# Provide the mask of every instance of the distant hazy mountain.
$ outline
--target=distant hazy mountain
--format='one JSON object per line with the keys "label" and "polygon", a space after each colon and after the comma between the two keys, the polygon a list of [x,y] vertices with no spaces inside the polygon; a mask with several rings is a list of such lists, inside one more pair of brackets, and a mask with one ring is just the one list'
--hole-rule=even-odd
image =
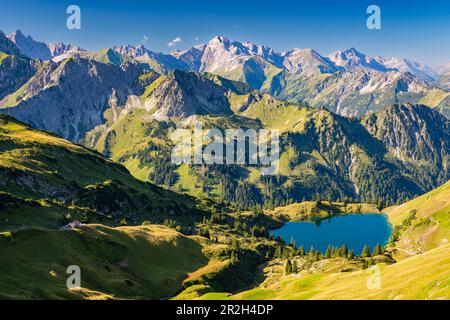
{"label": "distant hazy mountain", "polygon": [[171,55],[183,62],[192,70],[195,71],[199,71],[201,68],[201,61],[206,45],[202,44],[201,45],[197,45],[189,49],[181,51],[175,51],[171,52]]}
{"label": "distant hazy mountain", "polygon": [[156,53],[142,46],[123,45],[92,52],[84,52],[79,48],[71,45],[42,43],[25,36],[18,30],[9,36],[24,55],[45,60],[53,59],[58,62],[70,57],[79,57],[117,65],[128,62],[135,62],[141,65],[144,69],[153,70],[161,74],[167,74],[172,71],[179,70],[209,73],[233,81],[241,82],[253,89],[268,93],[281,99],[285,99],[297,103],[305,103],[315,107],[323,107],[342,115],[359,117],[379,111],[393,103],[425,103],[446,115],[450,114],[449,108],[450,102],[447,93],[450,89],[448,68],[444,66],[432,67],[402,58],[371,57],[353,48],[335,52],[327,56],[323,56],[312,49],[294,49],[279,53],[269,47],[248,42],[233,41],[223,36],[215,37],[205,44],[195,46],[186,50],[170,52],[170,54]]}
{"label": "distant hazy mountain", "polygon": [[382,72],[386,72],[391,70],[379,62],[375,59],[364,54],[358,51],[354,48],[343,51],[337,51],[328,56],[329,59],[334,62],[335,65],[349,70],[362,68],[362,69],[378,71]]}
{"label": "distant hazy mountain", "polygon": [[292,49],[282,54],[283,60],[283,65],[289,73],[296,75],[310,75],[328,73],[333,73],[341,69],[340,67],[335,65],[331,60],[322,56],[314,50],[310,49]]}
{"label": "distant hazy mountain", "polygon": [[282,99],[297,102],[303,101],[314,107],[324,108],[344,116],[361,117],[367,114],[377,112],[392,104],[399,103],[418,103],[431,92],[431,87],[425,82],[415,77],[411,73],[394,71],[384,72],[377,72],[360,68],[350,71],[341,71],[331,74],[295,78],[291,76],[283,75],[279,80],[279,87],[274,85],[268,92]]}
{"label": "distant hazy mountain", "polygon": [[383,65],[388,68],[410,73],[418,78],[426,81],[430,83],[439,78],[439,74],[433,70],[433,68],[426,65],[415,62],[407,59],[393,58],[389,58],[377,57],[376,60]]}
{"label": "distant hazy mountain", "polygon": [[140,45],[136,47],[130,45],[126,45],[122,46],[115,46],[111,49],[123,55],[129,56],[133,58],[137,61],[141,63],[146,64],[153,70],[160,73],[166,73],[170,71],[177,70],[188,70],[191,68],[185,62],[174,57],[175,56],[160,53],[156,53],[145,48],[144,46]]}
{"label": "distant hazy mountain", "polygon": [[25,36],[20,29],[16,31],[7,36],[19,49],[23,54],[31,58],[35,58],[43,60],[50,60],[58,56],[81,51],[85,50],[77,46],[72,46],[71,44],[55,43],[45,43],[36,41],[30,36]]}
{"label": "distant hazy mountain", "polygon": [[[445,92],[448,88],[446,75],[441,76],[438,69],[444,72],[445,68],[434,68],[405,59],[377,57],[373,58],[362,53],[353,48],[336,52],[326,57],[311,49],[293,49],[280,54],[268,47],[245,42],[234,41],[219,35],[204,45],[199,45],[187,50],[171,53],[174,57],[184,62],[194,71],[203,71],[232,80],[244,82],[252,88],[266,92],[283,99],[304,103],[317,107],[324,107],[345,116],[361,116],[379,111],[393,103],[426,103],[447,115],[449,111]],[[434,89],[435,83],[439,88]]]}

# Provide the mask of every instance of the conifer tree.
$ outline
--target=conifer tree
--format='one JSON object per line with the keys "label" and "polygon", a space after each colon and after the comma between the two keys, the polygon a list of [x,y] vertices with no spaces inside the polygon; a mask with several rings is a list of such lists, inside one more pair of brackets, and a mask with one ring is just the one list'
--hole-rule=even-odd
{"label": "conifer tree", "polygon": [[238,260],[236,251],[232,251],[231,254],[231,263],[234,264],[238,261],[236,260]]}
{"label": "conifer tree", "polygon": [[318,251],[316,251],[314,255],[314,261],[319,261],[320,259],[320,252]]}
{"label": "conifer tree", "polygon": [[281,258],[281,257],[282,251],[281,253],[281,248],[282,247],[278,246],[275,251],[274,255],[274,259]]}
{"label": "conifer tree", "polygon": [[373,256],[379,255],[383,252],[382,251],[381,247],[378,242],[373,251]]}
{"label": "conifer tree", "polygon": [[296,247],[295,240],[292,238],[291,237],[290,246],[292,246],[292,248],[295,248]]}
{"label": "conifer tree", "polygon": [[293,248],[289,248],[289,258],[292,259],[293,259],[295,251],[295,247]]}
{"label": "conifer tree", "polygon": [[232,242],[231,246],[232,250],[237,251],[241,250],[240,249],[240,245],[238,241],[239,240],[233,239],[232,238]]}
{"label": "conifer tree", "polygon": [[285,270],[285,274],[288,275],[292,273],[292,268],[291,261],[288,259],[286,263]]}
{"label": "conifer tree", "polygon": [[331,257],[331,246],[330,244],[327,248],[325,255],[325,258],[328,259]]}
{"label": "conifer tree", "polygon": [[365,260],[363,260],[362,264],[362,268],[365,269],[367,269],[368,265],[368,262]]}
{"label": "conifer tree", "polygon": [[297,273],[298,272],[298,268],[296,260],[294,260],[296,259],[292,260],[292,271],[293,273]]}
{"label": "conifer tree", "polygon": [[310,256],[314,256],[315,252],[315,249],[313,245],[311,245],[309,253]]}
{"label": "conifer tree", "polygon": [[347,257],[349,258],[347,259],[353,259],[354,257],[354,250],[352,250],[354,249],[350,250]]}
{"label": "conifer tree", "polygon": [[336,247],[334,253],[335,254],[332,256],[337,257],[341,256],[341,249],[338,247]]}
{"label": "conifer tree", "polygon": [[343,244],[340,251],[341,251],[340,254],[341,252],[341,256],[346,257],[348,254],[348,250],[346,244]]}
{"label": "conifer tree", "polygon": [[366,257],[370,256],[370,247],[366,245],[364,245],[362,252],[362,257]]}

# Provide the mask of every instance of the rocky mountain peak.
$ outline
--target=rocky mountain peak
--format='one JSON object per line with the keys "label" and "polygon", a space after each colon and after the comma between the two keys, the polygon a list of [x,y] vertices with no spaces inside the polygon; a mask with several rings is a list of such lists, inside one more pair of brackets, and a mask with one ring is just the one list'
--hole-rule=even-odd
{"label": "rocky mountain peak", "polygon": [[154,118],[158,120],[165,120],[172,117],[186,118],[193,115],[217,115],[232,114],[230,106],[224,89],[213,82],[195,73],[176,70],[166,77],[156,86],[152,84],[153,89],[149,92],[145,98],[145,108],[148,110],[155,109]]}
{"label": "rocky mountain peak", "polygon": [[71,44],[57,43],[48,43],[40,42],[35,40],[30,36],[25,36],[21,30],[18,30],[8,35],[8,37],[19,49],[21,53],[31,58],[45,60],[50,60],[56,57],[85,50],[77,46],[72,46]]}
{"label": "rocky mountain peak", "polygon": [[369,69],[377,71],[384,72],[388,71],[388,69],[373,58],[366,55],[360,52],[356,49],[352,47],[352,48],[342,51],[337,51],[328,56],[329,59],[334,62],[337,66],[342,67],[348,69],[353,69],[360,68]]}
{"label": "rocky mountain peak", "polygon": [[20,51],[19,50],[13,41],[10,40],[8,36],[7,36],[2,32],[0,30],[0,51],[9,55],[20,55]]}

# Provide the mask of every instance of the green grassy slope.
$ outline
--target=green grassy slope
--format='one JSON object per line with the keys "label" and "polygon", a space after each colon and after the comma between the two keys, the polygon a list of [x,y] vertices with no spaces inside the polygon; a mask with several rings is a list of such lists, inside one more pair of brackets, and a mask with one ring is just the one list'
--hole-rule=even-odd
{"label": "green grassy slope", "polygon": [[112,64],[119,65],[123,63],[129,62],[133,62],[136,60],[126,55],[122,54],[121,54],[109,48],[105,48],[95,52],[87,52],[77,53],[77,55],[79,55],[84,58],[95,60],[102,63]]}
{"label": "green grassy slope", "polygon": [[[160,188],[132,177],[124,167],[104,158],[101,154],[42,131],[35,130],[7,116],[0,116],[0,250],[5,258],[0,260],[0,298],[69,299],[145,298],[150,299],[167,298],[182,290],[185,280],[197,279],[206,265],[215,265],[210,259],[228,259],[226,255],[205,253],[205,248],[216,245],[203,237],[187,237],[167,227],[152,225],[145,221],[160,223],[168,219],[182,230],[195,231],[195,223],[201,221],[211,203],[198,200]],[[66,268],[70,265],[79,265],[82,271],[82,290],[66,290]],[[82,221],[82,226],[75,229],[66,230],[63,226],[76,219]],[[120,224],[144,226],[110,227]],[[219,279],[215,283],[220,286],[225,280]],[[228,250],[225,245],[221,250]]]}
{"label": "green grassy slope", "polygon": [[370,213],[376,213],[380,211],[375,205],[371,204],[343,203],[324,201],[316,202],[306,201],[304,202],[291,204],[286,206],[277,207],[272,210],[266,210],[265,214],[278,219],[290,221],[301,221],[313,218],[314,219],[321,219],[329,217],[334,214]]}
{"label": "green grassy slope", "polygon": [[[34,229],[21,230],[11,233],[0,233],[0,249],[3,257],[0,261],[0,298],[17,299],[99,299],[108,298],[137,299],[141,298],[154,299],[164,298],[181,290],[182,282],[189,274],[207,264],[208,260],[202,253],[202,246],[195,239],[183,236],[174,230],[165,227],[152,225],[139,227],[127,227],[111,228],[100,225],[85,225],[81,229],[65,231]],[[67,275],[66,270],[69,265],[78,265],[81,270],[81,290],[68,290],[66,286]]]}
{"label": "green grassy slope", "polygon": [[388,215],[389,219],[394,226],[397,234],[397,240],[394,251],[398,259],[426,251],[449,242],[450,236],[450,182],[447,183],[432,191],[396,207],[391,207],[384,210]]}
{"label": "green grassy slope", "polygon": [[[202,292],[202,288],[192,288],[179,298],[188,297],[195,299],[390,299],[450,299],[450,245],[448,241],[450,221],[449,200],[450,181],[442,186],[424,195],[398,206],[384,209],[395,228],[401,227],[398,231],[398,240],[390,244],[388,251],[393,252],[397,262],[377,259],[383,256],[377,256],[375,262],[380,271],[380,287],[376,288],[366,285],[373,277],[374,273],[370,270],[358,270],[350,266],[348,259],[327,259],[315,263],[309,268],[303,268],[297,273],[285,275],[284,268],[285,261],[278,261],[274,260],[262,266],[264,273],[263,281],[252,289],[232,295],[225,292]],[[293,205],[272,211],[274,215],[290,214],[299,210],[299,205]],[[413,247],[415,251],[405,245]],[[414,215],[410,214],[414,209]]]}
{"label": "green grassy slope", "polygon": [[[2,228],[33,224],[34,219],[24,219],[24,216],[34,217],[39,211],[34,212],[33,206],[41,208],[45,206],[52,208],[48,212],[48,220],[45,225],[62,225],[67,214],[74,214],[73,219],[83,215],[85,222],[99,222],[114,224],[125,218],[128,223],[137,223],[147,220],[162,222],[170,212],[173,218],[190,219],[198,214],[197,203],[193,198],[176,194],[136,179],[130,175],[127,169],[106,159],[100,154],[42,131],[35,130],[9,117],[1,115],[0,120],[0,191],[11,196],[11,201],[16,203],[18,209],[8,214],[9,207],[3,208],[0,214]],[[38,202],[23,202],[28,198],[35,200],[48,199],[45,205]],[[59,221],[55,221],[55,215],[59,216]]]}
{"label": "green grassy slope", "polygon": [[[235,299],[345,299],[450,299],[450,292],[448,288],[450,284],[450,246],[446,245],[432,250],[424,254],[416,256],[388,266],[381,266],[381,285],[379,289],[368,289],[367,282],[372,273],[365,270],[354,272],[323,274],[302,274],[282,277],[278,282],[267,286],[263,283],[257,288],[229,297]],[[209,298],[207,293],[203,298]],[[227,297],[223,293],[222,298]]]}

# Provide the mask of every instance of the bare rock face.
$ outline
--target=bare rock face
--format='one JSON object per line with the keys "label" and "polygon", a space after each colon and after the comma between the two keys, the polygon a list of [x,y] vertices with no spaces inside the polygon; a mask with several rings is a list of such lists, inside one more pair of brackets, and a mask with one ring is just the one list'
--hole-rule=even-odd
{"label": "bare rock face", "polygon": [[342,67],[349,70],[354,69],[367,69],[379,71],[383,72],[391,70],[385,66],[375,59],[368,56],[358,51],[354,48],[352,48],[344,51],[337,51],[329,55],[328,58],[337,66]]}
{"label": "bare rock face", "polygon": [[10,97],[1,102],[5,108],[1,111],[37,128],[46,130],[57,134],[73,141],[77,141],[82,138],[87,131],[104,122],[102,112],[108,107],[108,103],[113,92],[117,97],[119,101],[125,101],[126,97],[133,93],[132,85],[141,71],[138,66],[130,63],[119,66],[104,64],[91,60],[69,58],[60,63],[46,62],[14,97]]}
{"label": "bare rock face", "polygon": [[342,70],[332,74],[294,78],[288,76],[283,80],[285,84],[282,88],[274,88],[272,93],[279,98],[291,101],[303,101],[314,107],[324,108],[343,116],[361,118],[367,114],[376,113],[388,106],[396,103],[400,104],[409,102],[418,103],[420,99],[428,94],[432,88],[425,82],[415,77],[411,73],[395,71],[379,72],[360,69],[350,71]]}
{"label": "bare rock face", "polygon": [[31,58],[37,58],[43,60],[50,60],[52,57],[50,50],[46,44],[42,42],[35,41],[32,37],[24,35],[21,30],[18,30],[8,35],[8,38],[17,46],[21,53]]}
{"label": "bare rock face", "polygon": [[327,58],[322,56],[314,50],[310,49],[294,49],[284,53],[283,56],[284,58],[283,65],[291,74],[298,75],[303,75],[310,76],[315,74],[334,73],[342,68],[338,67],[331,61]]}
{"label": "bare rock face", "polygon": [[154,89],[149,96],[145,97],[145,109],[157,109],[154,115],[154,119],[163,120],[170,117],[185,118],[194,115],[228,115],[232,113],[226,94],[226,90],[211,81],[194,73],[176,71],[166,77]]}
{"label": "bare rock face", "polygon": [[202,44],[201,45],[197,45],[187,50],[179,51],[174,51],[170,54],[187,65],[188,65],[191,70],[194,71],[199,71],[201,68],[201,59],[204,53],[206,46],[207,45]]}
{"label": "bare rock face", "polygon": [[17,47],[23,55],[33,59],[47,60],[51,60],[59,56],[77,52],[83,51],[85,50],[81,48],[70,44],[58,43],[48,43],[40,42],[35,40],[30,36],[25,36],[20,29],[7,36]]}
{"label": "bare rock face", "polygon": [[125,45],[115,46],[112,49],[113,51],[126,56],[133,58],[141,63],[146,64],[153,70],[157,72],[166,74],[171,71],[176,70],[192,70],[189,65],[182,60],[178,59],[171,55],[160,53],[154,52],[149,50],[142,45],[137,46]]}
{"label": "bare rock face", "polygon": [[439,113],[431,109],[421,105],[393,105],[379,113],[365,118],[363,122],[368,131],[382,141],[389,148],[395,152],[400,160],[405,161],[428,161],[437,163],[443,161],[443,155],[449,152],[450,145],[449,144],[450,132],[449,121]]}
{"label": "bare rock face", "polygon": [[27,57],[23,56],[13,42],[8,39],[1,31],[0,34],[0,100],[9,94],[15,91],[29,79],[34,72],[35,68],[35,63]]}
{"label": "bare rock face", "polygon": [[344,116],[358,117],[377,112],[393,104],[410,103],[414,104],[423,103],[423,99],[429,102],[440,112],[448,117],[450,113],[450,97],[444,97],[443,93],[434,91],[436,87],[448,92],[448,66],[432,67],[405,59],[386,57],[371,57],[353,48],[335,52],[325,57],[311,49],[294,49],[279,53],[268,47],[247,42],[234,41],[222,36],[217,36],[204,45],[198,45],[187,50],[172,52],[172,56],[189,65],[191,70],[211,73],[232,80],[243,82],[252,88],[268,93],[282,99],[298,103],[306,103],[314,107],[324,107],[331,111]]}

